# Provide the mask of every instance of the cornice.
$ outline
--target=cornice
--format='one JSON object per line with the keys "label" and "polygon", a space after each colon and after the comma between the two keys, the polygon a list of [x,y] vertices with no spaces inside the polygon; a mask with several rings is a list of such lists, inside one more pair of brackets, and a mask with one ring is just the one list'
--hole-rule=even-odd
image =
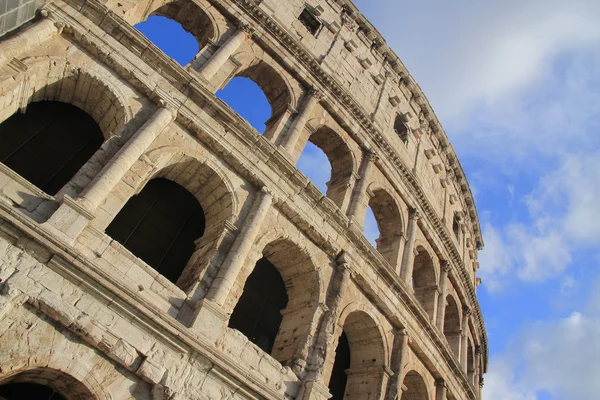
{"label": "cornice", "polygon": [[[251,147],[259,147],[261,156],[273,163],[272,168],[278,170],[290,179],[290,186],[298,188],[297,193],[302,195],[309,203],[313,203],[326,222],[332,224],[337,232],[359,249],[368,248],[362,244],[362,235],[356,237],[347,230],[348,218],[313,186],[281,153],[279,149],[263,138],[255,135],[247,123],[230,110],[228,106],[214,101],[214,94],[209,91],[196,79],[179,65],[160,52],[155,51],[154,46],[134,28],[96,1],[66,0],[94,21],[100,17],[99,27],[104,31],[128,35],[127,39],[135,49],[131,49],[134,54],[138,54],[148,65],[156,69],[165,80],[180,90],[183,95],[209,102],[218,119],[227,121],[230,131]],[[75,23],[67,13],[57,9],[58,15],[53,16],[66,24],[66,32],[96,54],[100,60],[131,81],[138,90],[157,102],[162,99],[178,110],[178,122],[196,131],[204,128],[191,110],[159,88],[155,82],[138,70],[127,70],[118,62],[119,54],[112,53],[100,39],[87,40],[85,36],[92,35],[91,30],[81,36],[81,28],[75,29]],[[483,337],[484,354],[487,354],[487,339],[481,314],[473,288],[459,253],[445,227],[437,217],[415,178],[402,164],[398,156],[394,161],[404,182],[408,182],[418,196],[420,207],[424,209],[429,220],[436,222],[437,231],[446,235],[446,248],[452,250],[454,264],[462,266],[456,269],[462,273],[461,280],[467,283],[472,302],[475,306]],[[306,234],[330,255],[337,250],[316,229],[310,229]],[[394,279],[391,268],[370,251],[369,265],[380,273],[385,270],[386,280]],[[244,176],[253,184],[259,186],[264,184],[260,177],[251,173]],[[296,212],[283,200],[278,205],[287,216]],[[216,137],[206,137],[210,145],[224,147]],[[374,127],[370,125],[373,135],[381,138],[383,144],[387,145],[386,141]],[[237,169],[245,170],[245,166],[238,162]],[[370,124],[370,119],[363,114],[365,123]],[[321,69],[316,61],[311,66]],[[351,96],[344,94],[349,102]],[[116,26],[121,31],[112,31]],[[329,78],[332,85],[336,82]],[[388,151],[392,151],[388,144]]]}

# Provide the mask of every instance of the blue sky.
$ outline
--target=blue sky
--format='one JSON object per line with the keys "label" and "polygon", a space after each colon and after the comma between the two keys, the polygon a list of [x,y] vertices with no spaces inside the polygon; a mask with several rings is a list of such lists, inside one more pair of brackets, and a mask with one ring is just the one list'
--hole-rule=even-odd
{"label": "blue sky", "polygon": [[[489,372],[485,377],[484,398],[491,400],[583,400],[600,398],[600,296],[600,75],[600,0],[509,0],[484,2],[432,0],[412,2],[356,0],[357,5],[389,42],[427,95],[460,158],[474,193],[484,233],[485,248],[479,256],[483,284],[477,289],[488,330],[490,350]],[[250,83],[241,78],[217,94],[261,131],[269,113],[264,96]],[[317,148],[307,150],[298,166],[323,189],[328,163]],[[256,99],[248,111],[239,97],[240,90]],[[365,233],[373,240],[376,228],[369,217]],[[141,27],[152,40],[161,27]],[[184,40],[170,40],[167,45],[181,44]],[[169,55],[177,58],[172,48],[164,48]]]}

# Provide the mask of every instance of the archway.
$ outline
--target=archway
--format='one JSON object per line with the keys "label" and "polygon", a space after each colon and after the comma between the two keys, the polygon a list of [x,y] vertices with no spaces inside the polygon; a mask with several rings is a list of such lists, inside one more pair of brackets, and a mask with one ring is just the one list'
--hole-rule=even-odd
{"label": "archway", "polygon": [[403,114],[398,114],[395,119],[394,122],[394,128],[393,126],[394,131],[403,143],[407,144],[408,142],[408,136],[409,130],[405,121],[405,118]]}
{"label": "archway", "polygon": [[216,93],[217,97],[222,100],[238,114],[247,121],[261,134],[265,132],[267,122],[273,113],[268,99],[263,91],[258,84],[249,78],[240,76],[234,78],[221,90]]}
{"label": "archway", "polygon": [[52,101],[41,101],[28,105],[25,114],[16,113],[0,124],[0,161],[39,188],[49,194],[54,195],[62,188],[100,147],[104,139],[101,129],[92,117],[77,107],[64,103]]}
{"label": "archway", "polygon": [[306,152],[314,151],[314,147],[318,148],[326,157],[331,170],[328,171],[320,170],[326,173],[320,176],[327,177],[330,179],[325,183],[327,190],[323,193],[341,208],[347,195],[354,168],[354,162],[350,148],[340,136],[333,130],[327,127],[323,126],[310,135],[309,141],[302,152],[298,164],[299,165]]}
{"label": "archway", "polygon": [[396,267],[399,261],[402,229],[402,218],[396,202],[389,193],[382,189],[377,189],[373,191],[368,204],[371,208],[375,217],[380,234],[379,238],[376,241],[376,248],[385,259],[389,262],[392,267]]}
{"label": "archway", "polygon": [[461,328],[459,307],[453,296],[448,295],[446,299],[446,305],[444,317],[444,323],[443,332],[453,352],[457,358],[460,353],[460,340]]}
{"label": "archway", "polygon": [[282,278],[275,266],[267,258],[262,258],[256,264],[255,268],[246,281],[243,292],[229,320],[229,327],[240,331],[251,341],[267,353],[271,354],[282,319],[281,311],[286,308],[288,301],[288,295]]}
{"label": "archway", "polygon": [[413,370],[407,373],[404,378],[403,383],[403,391],[400,400],[429,400],[429,396],[426,384],[420,374]]}
{"label": "archway", "polygon": [[175,284],[195,249],[195,241],[203,235],[205,227],[205,217],[203,209],[195,197],[187,190],[181,186],[167,179],[157,178],[148,182],[141,192],[130,199],[108,227],[106,233]]}
{"label": "archway", "polygon": [[145,20],[134,26],[166,54],[177,61],[182,65],[186,65],[195,58],[199,52],[215,35],[215,28],[213,22],[209,17],[198,5],[191,1],[177,0],[165,4],[152,11]]}
{"label": "archway", "polygon": [[474,386],[476,385],[475,378],[476,375],[474,359],[474,349],[471,341],[469,338],[468,342],[467,353],[467,372],[468,378],[472,385]]}
{"label": "archway", "polygon": [[[268,243],[263,249],[258,260],[249,268],[250,272],[233,310],[230,325],[239,325],[238,317],[242,314],[253,317],[253,325],[267,325],[271,328],[270,332],[273,343],[270,349],[262,346],[246,331],[242,331],[248,338],[284,365],[293,365],[294,359],[300,355],[308,338],[313,332],[316,321],[314,321],[315,310],[319,303],[319,298],[321,291],[321,285],[318,272],[308,252],[289,239],[281,238]],[[264,301],[268,300],[273,295],[273,304],[265,305],[273,310],[267,315],[268,321],[263,322],[256,311],[248,310],[248,303],[260,298]],[[257,279],[264,273],[265,265],[269,266],[269,278]]]}
{"label": "archway", "polygon": [[372,400],[379,399],[381,391],[385,384],[386,373],[385,368],[387,363],[383,338],[376,322],[370,315],[363,311],[355,311],[346,316],[336,350],[335,359],[328,387],[334,399],[354,398],[363,400]]}
{"label": "archway", "polygon": [[0,398],[8,400],[93,400],[97,397],[82,383],[69,374],[49,368],[36,368],[15,374],[5,379],[0,382]]}
{"label": "archway", "polygon": [[419,246],[417,249],[417,254],[414,259],[412,281],[412,286],[416,297],[431,319],[434,317],[436,301],[437,285],[436,273],[432,257],[430,255],[423,247]]}
{"label": "archway", "polygon": [[176,21],[164,16],[156,15],[152,15],[145,21],[135,25],[135,28],[141,32],[148,39],[168,56],[176,60],[179,64],[184,66],[190,63],[198,53],[199,47],[197,40],[190,32],[186,31],[182,25]]}

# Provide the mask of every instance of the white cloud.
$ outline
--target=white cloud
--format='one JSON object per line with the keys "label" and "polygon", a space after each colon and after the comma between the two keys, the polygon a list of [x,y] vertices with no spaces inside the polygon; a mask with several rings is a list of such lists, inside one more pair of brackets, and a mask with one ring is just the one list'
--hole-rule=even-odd
{"label": "white cloud", "polygon": [[490,399],[523,400],[535,399],[534,392],[547,392],[556,400],[596,400],[600,391],[600,364],[594,361],[600,356],[600,318],[575,312],[567,318],[540,322],[527,326],[513,341],[505,353],[492,359],[490,366],[491,371],[486,377],[485,396]]}
{"label": "white cloud", "polygon": [[357,0],[357,5],[370,18],[413,73],[438,111],[444,118],[459,114],[472,107],[474,101],[496,102],[499,98],[543,77],[548,71],[549,60],[563,52],[594,45],[600,41],[600,26],[597,22],[600,16],[600,3],[594,0],[532,0],[525,2],[518,0],[508,0],[500,2],[474,2],[466,0],[459,0],[452,2],[369,2],[365,0]]}
{"label": "white cloud", "polygon": [[571,262],[574,252],[600,245],[600,226],[597,222],[600,215],[600,152],[564,156],[561,166],[539,179],[538,186],[525,198],[531,224],[527,224],[522,221],[506,223],[503,227],[496,227],[488,223],[484,223],[484,239],[486,246],[480,255],[481,273],[485,283],[492,291],[501,288],[504,279],[516,276],[525,281],[540,281],[557,276],[564,272]]}

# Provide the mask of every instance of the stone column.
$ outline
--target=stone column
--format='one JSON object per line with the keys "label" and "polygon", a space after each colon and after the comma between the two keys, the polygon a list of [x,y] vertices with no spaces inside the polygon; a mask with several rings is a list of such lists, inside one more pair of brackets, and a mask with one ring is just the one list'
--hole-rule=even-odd
{"label": "stone column", "polygon": [[401,389],[403,385],[402,379],[403,379],[402,369],[405,362],[405,355],[408,348],[408,341],[409,337],[406,329],[400,329],[394,331],[394,340],[391,361],[391,369],[394,374],[388,383],[385,399],[396,399],[401,397],[402,393]]}
{"label": "stone column", "polygon": [[206,299],[221,307],[224,306],[226,300],[229,295],[234,283],[235,283],[259,231],[263,221],[273,201],[273,194],[264,186],[260,191],[246,220],[244,225],[236,238],[213,283],[207,294]]}
{"label": "stone column", "polygon": [[313,88],[308,93],[302,109],[295,118],[288,132],[283,141],[282,146],[289,154],[293,156],[293,152],[299,137],[305,128],[311,114],[315,107],[323,97],[322,92]]}
{"label": "stone column", "polygon": [[461,326],[461,364],[464,370],[468,375],[467,367],[468,361],[468,325],[469,317],[471,314],[471,309],[468,307],[464,307],[463,312]]}
{"label": "stone column", "polygon": [[352,222],[358,223],[362,230],[362,221],[357,221],[357,215],[367,196],[367,187],[370,182],[370,178],[371,172],[378,158],[373,152],[368,152],[364,155],[362,164],[359,172],[360,178],[355,188],[353,197],[347,215]]}
{"label": "stone column", "polygon": [[224,43],[200,69],[199,73],[201,77],[208,81],[224,66],[227,61],[239,48],[246,39],[250,33],[249,28],[242,26]]}
{"label": "stone column", "polygon": [[81,194],[77,201],[87,209],[92,212],[102,203],[117,184],[130,169],[133,165],[147,150],[157,137],[174,119],[173,112],[161,106],[154,114],[124,145],[100,172]]}
{"label": "stone column", "polygon": [[436,380],[436,395],[435,399],[438,400],[447,400],[447,388],[448,388],[447,384],[444,379],[440,379]]}
{"label": "stone column", "polygon": [[414,247],[416,235],[417,222],[420,214],[416,208],[411,208],[409,212],[409,218],[407,230],[407,239],[403,251],[400,274],[401,279],[410,285],[414,264]]}
{"label": "stone column", "polygon": [[[29,51],[34,47],[39,45],[49,39],[61,33],[62,27],[57,23],[49,19],[45,18],[12,37],[0,42],[0,67],[8,63],[11,59]],[[48,11],[41,11],[42,16],[48,16]]]}
{"label": "stone column", "polygon": [[310,358],[306,382],[303,389],[303,394],[297,398],[305,400],[324,400],[328,399],[330,395],[327,388],[323,382],[323,375],[326,361],[337,350],[333,348],[335,328],[341,311],[340,307],[345,295],[350,277],[350,268],[343,252],[340,258],[338,258],[336,271],[327,300],[327,311],[324,315],[318,331],[315,346]]}
{"label": "stone column", "polygon": [[441,273],[439,287],[440,285],[440,297],[438,298],[437,313],[437,319],[436,324],[439,330],[443,332],[444,321],[445,315],[445,306],[447,290],[447,282],[448,274],[450,270],[450,266],[447,260],[443,260],[441,263]]}

